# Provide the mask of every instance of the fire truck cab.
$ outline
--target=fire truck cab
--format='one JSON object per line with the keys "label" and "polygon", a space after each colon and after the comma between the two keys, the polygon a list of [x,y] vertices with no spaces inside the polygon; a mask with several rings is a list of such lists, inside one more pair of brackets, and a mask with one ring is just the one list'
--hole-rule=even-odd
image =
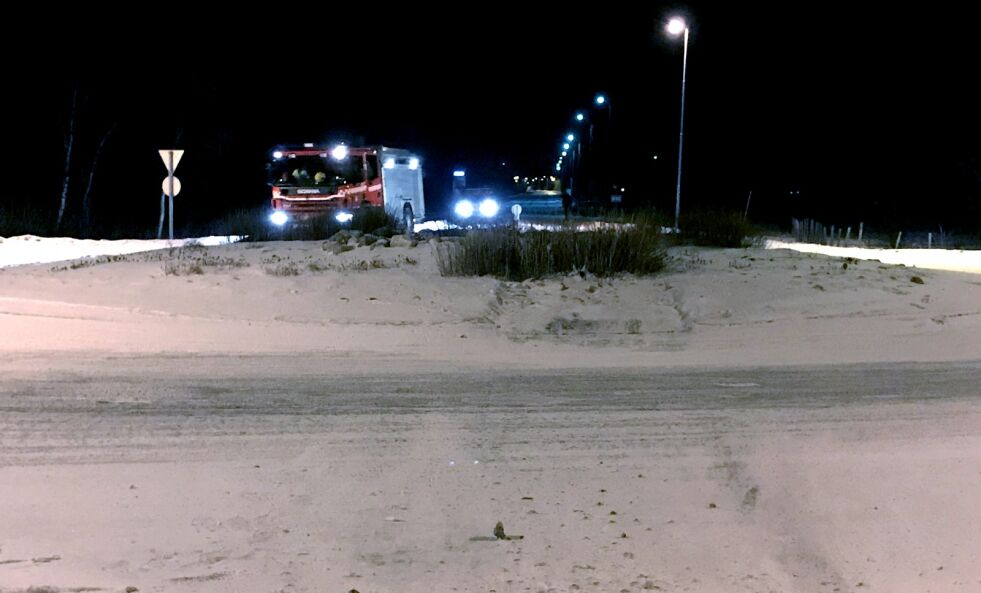
{"label": "fire truck cab", "polygon": [[381,146],[351,147],[341,144],[330,147],[306,144],[301,147],[278,147],[273,150],[268,168],[270,177],[272,212],[269,221],[278,226],[301,223],[315,217],[332,216],[342,224],[353,219],[353,211],[362,207],[382,207],[403,227],[411,230],[415,222],[425,216],[421,161],[418,156],[407,150]]}

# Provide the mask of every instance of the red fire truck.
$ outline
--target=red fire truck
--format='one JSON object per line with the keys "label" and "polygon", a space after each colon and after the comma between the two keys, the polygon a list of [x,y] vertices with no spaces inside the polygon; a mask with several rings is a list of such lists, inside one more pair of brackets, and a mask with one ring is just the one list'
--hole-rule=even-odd
{"label": "red fire truck", "polygon": [[278,226],[301,223],[315,217],[330,216],[343,223],[351,220],[355,209],[367,206],[382,207],[402,225],[410,230],[416,221],[425,216],[421,161],[418,156],[407,150],[380,146],[352,147],[342,144],[329,147],[306,144],[300,147],[280,146],[272,151],[269,165],[272,211],[269,221]]}

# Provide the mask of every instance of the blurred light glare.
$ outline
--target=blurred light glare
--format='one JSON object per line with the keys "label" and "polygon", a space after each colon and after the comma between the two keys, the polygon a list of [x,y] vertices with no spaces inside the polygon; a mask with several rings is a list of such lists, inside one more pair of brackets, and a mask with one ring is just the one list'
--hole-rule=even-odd
{"label": "blurred light glare", "polygon": [[678,35],[682,33],[686,30],[686,25],[684,20],[679,17],[673,17],[667,25],[667,30],[669,34],[674,35]]}

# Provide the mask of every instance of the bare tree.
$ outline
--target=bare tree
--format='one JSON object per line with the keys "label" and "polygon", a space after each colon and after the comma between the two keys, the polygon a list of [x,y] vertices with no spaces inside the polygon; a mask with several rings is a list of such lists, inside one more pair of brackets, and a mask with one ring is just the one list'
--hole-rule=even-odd
{"label": "bare tree", "polygon": [[981,184],[981,171],[978,167],[977,159],[975,157],[971,157],[964,162],[964,168]]}
{"label": "bare tree", "polygon": [[65,159],[63,185],[61,193],[60,202],[55,229],[59,229],[61,225],[66,207],[70,178],[71,162],[76,130],[75,125],[77,110],[78,89],[76,86],[73,90],[72,101],[68,127],[65,134],[64,144],[65,148]]}
{"label": "bare tree", "polygon": [[158,227],[157,238],[158,240],[162,238],[163,225],[165,221],[166,207],[166,198],[167,194],[162,191],[160,202],[160,215]]}
{"label": "bare tree", "polygon": [[84,228],[88,229],[91,221],[90,200],[89,196],[93,182],[94,176],[101,154],[108,139],[115,128],[114,123],[103,135],[95,151],[90,169],[89,174],[82,201],[82,223]]}

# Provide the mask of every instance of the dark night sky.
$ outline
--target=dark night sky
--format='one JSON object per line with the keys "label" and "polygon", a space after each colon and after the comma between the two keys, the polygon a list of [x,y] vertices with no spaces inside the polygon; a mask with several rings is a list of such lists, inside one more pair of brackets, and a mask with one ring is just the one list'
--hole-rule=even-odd
{"label": "dark night sky", "polygon": [[[0,197],[0,205],[32,204],[54,212],[61,183],[62,139],[74,84],[82,90],[76,178],[83,178],[99,134],[114,123],[91,193],[100,232],[144,232],[155,226],[159,184],[164,172],[155,149],[175,145],[188,151],[178,171],[186,186],[178,202],[178,223],[191,232],[229,210],[263,205],[267,197],[262,168],[268,149],[276,143],[343,140],[404,146],[423,153],[429,203],[442,200],[451,169],[458,164],[483,177],[546,174],[555,160],[560,134],[576,130],[570,117],[600,90],[611,96],[617,162],[630,201],[650,201],[667,211],[673,203],[682,44],[663,34],[663,21],[677,9],[687,15],[692,29],[689,51],[683,206],[712,205],[741,209],[751,188],[758,220],[786,224],[789,214],[811,214],[839,224],[868,220],[889,224],[981,226],[981,96],[976,88],[981,44],[965,8],[855,8],[845,4],[786,4],[781,7],[603,3],[591,8],[523,8],[492,4],[388,12],[380,8],[353,5],[344,14],[298,4],[246,18],[229,14],[214,16],[183,11],[171,41],[164,41],[161,15],[116,14],[117,26],[104,14],[68,15],[43,27],[44,36],[60,43],[46,58],[8,39],[12,56],[4,121],[13,169],[36,181],[29,192],[11,191]],[[70,199],[80,200],[81,184]]]}

